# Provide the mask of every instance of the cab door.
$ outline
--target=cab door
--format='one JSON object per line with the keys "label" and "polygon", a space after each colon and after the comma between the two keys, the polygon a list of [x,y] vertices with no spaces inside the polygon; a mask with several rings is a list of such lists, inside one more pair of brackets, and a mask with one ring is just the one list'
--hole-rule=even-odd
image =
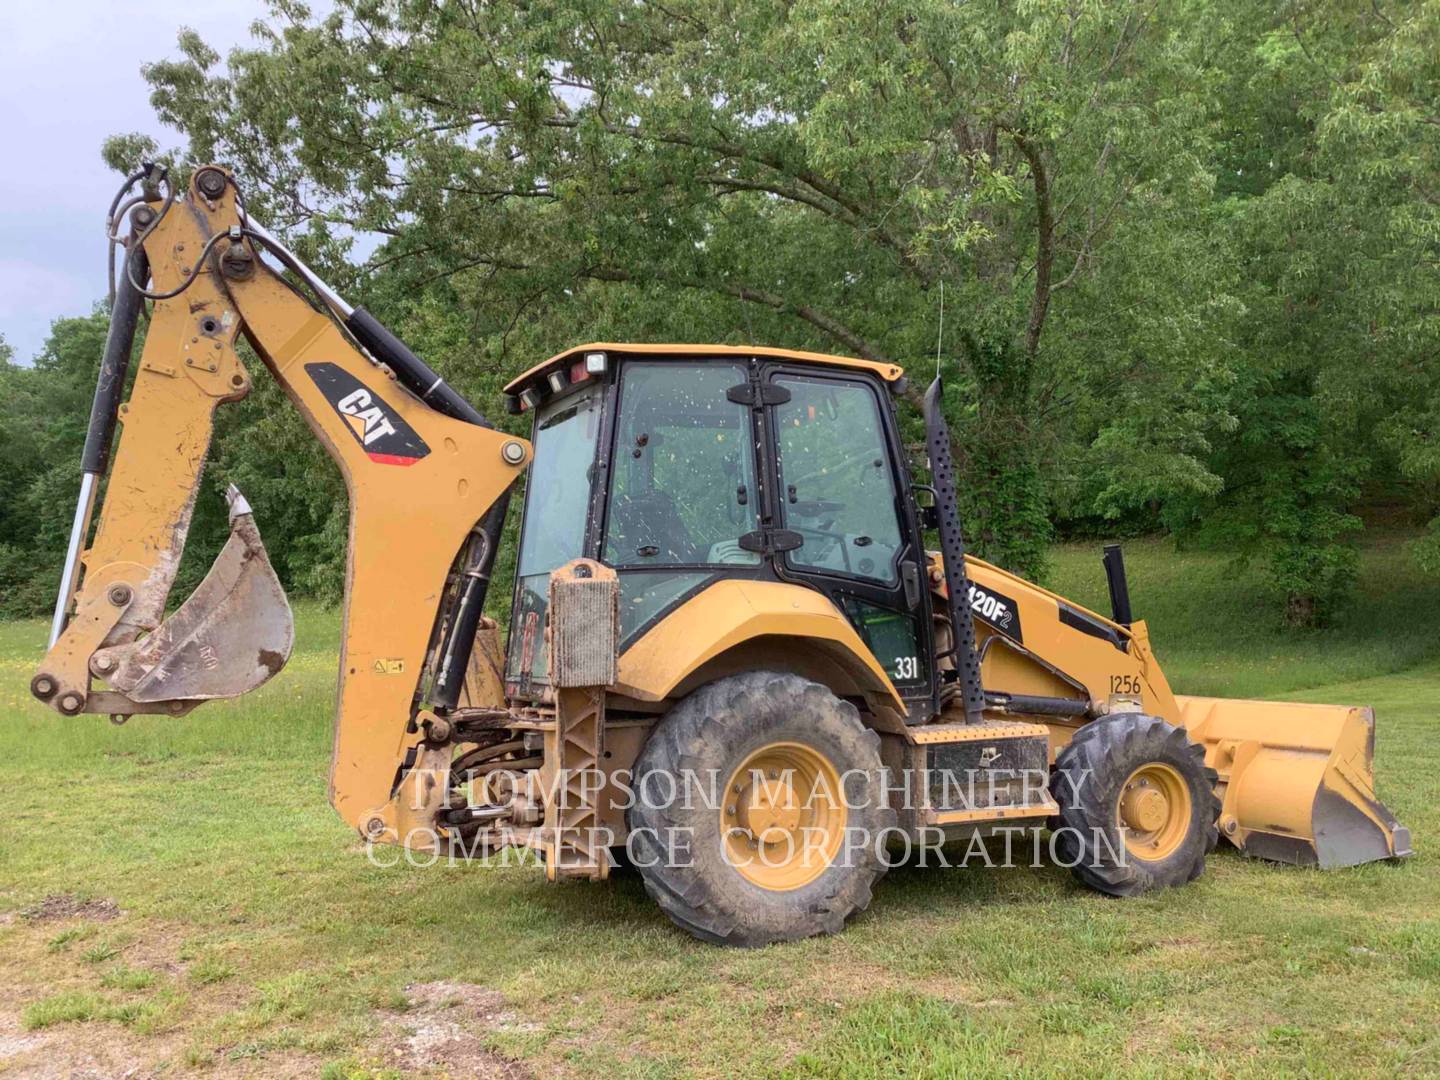
{"label": "cab door", "polygon": [[771,510],[785,539],[777,558],[777,574],[819,588],[846,614],[909,704],[913,720],[928,719],[934,708],[932,627],[924,575],[923,546],[893,412],[878,381],[871,377],[780,365],[767,371],[768,433],[774,447],[775,478],[771,486]]}

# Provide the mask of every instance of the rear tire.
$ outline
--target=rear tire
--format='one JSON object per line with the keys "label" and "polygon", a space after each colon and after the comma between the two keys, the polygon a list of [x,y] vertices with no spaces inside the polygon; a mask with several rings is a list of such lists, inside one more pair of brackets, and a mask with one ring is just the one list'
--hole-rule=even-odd
{"label": "rear tire", "polygon": [[1213,790],[1218,774],[1204,765],[1204,748],[1190,740],[1184,730],[1153,716],[1136,713],[1107,716],[1082,727],[1057,757],[1050,788],[1061,810],[1054,828],[1056,853],[1084,885],[1111,896],[1133,896],[1158,888],[1184,884],[1201,876],[1207,854],[1217,845],[1220,804]]}
{"label": "rear tire", "polygon": [[[755,672],[726,678],[700,688],[675,706],[652,732],[635,764],[632,803],[627,812],[631,855],[650,895],[678,926],[704,941],[748,947],[838,932],[848,918],[868,906],[873,884],[887,868],[882,855],[886,830],[895,827],[895,812],[887,805],[878,736],[861,724],[858,711],[823,686],[786,673]],[[677,778],[696,777],[693,799],[669,798]]]}

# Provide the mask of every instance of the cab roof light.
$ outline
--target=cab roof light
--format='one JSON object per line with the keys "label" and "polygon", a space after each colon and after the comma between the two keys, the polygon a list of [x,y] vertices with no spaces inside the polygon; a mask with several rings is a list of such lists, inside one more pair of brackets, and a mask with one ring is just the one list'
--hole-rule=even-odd
{"label": "cab roof light", "polygon": [[548,373],[547,380],[552,392],[558,394],[565,390],[569,384],[569,380],[566,372],[562,369],[558,369]]}
{"label": "cab roof light", "polygon": [[608,362],[607,352],[602,351],[586,352],[584,357],[585,369],[589,374],[598,375],[605,373]]}
{"label": "cab roof light", "polygon": [[520,399],[522,410],[527,409],[533,409],[537,407],[541,399],[539,390],[535,387],[528,387],[520,392]]}

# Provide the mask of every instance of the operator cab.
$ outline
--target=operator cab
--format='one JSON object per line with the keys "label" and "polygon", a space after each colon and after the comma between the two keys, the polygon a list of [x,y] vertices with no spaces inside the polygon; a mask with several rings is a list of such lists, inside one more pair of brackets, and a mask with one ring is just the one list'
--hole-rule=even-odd
{"label": "operator cab", "polygon": [[578,557],[598,558],[619,573],[621,652],[672,611],[720,579],[754,578],[802,584],[822,592],[849,619],[915,713],[934,711],[931,613],[924,577],[924,545],[891,397],[902,375],[897,366],[809,353],[716,346],[591,345],[554,357],[506,387],[510,409],[533,414],[534,459],[527,482],[506,673],[508,693],[533,700],[544,690],[546,673],[545,618],[550,572]]}

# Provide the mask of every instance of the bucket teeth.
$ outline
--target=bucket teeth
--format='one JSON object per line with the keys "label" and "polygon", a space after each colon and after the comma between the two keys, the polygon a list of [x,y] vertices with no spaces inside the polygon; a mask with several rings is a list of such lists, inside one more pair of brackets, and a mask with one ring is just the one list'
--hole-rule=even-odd
{"label": "bucket teeth", "polygon": [[137,702],[214,699],[239,696],[263,684],[285,665],[293,645],[293,618],[285,593],[270,563],[247,501],[232,484],[226,494],[230,507],[231,536],[205,578],[188,599],[144,640],[96,653],[100,666],[115,673],[107,678],[111,685]]}
{"label": "bucket teeth", "polygon": [[229,512],[229,520],[232,524],[239,516],[253,514],[250,505],[236,485],[232,483],[227,486],[225,496]]}

